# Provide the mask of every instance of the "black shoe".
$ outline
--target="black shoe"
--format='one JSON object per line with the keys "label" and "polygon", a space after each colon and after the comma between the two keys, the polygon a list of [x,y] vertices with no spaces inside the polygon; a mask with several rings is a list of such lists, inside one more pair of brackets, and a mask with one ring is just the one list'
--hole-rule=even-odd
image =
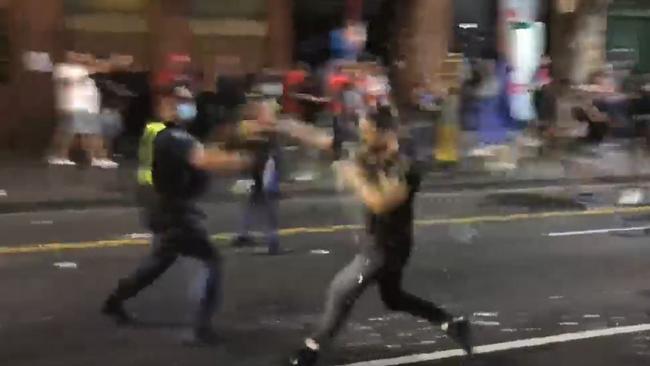
{"label": "black shoe", "polygon": [[101,310],[103,314],[111,318],[119,325],[131,324],[135,322],[135,318],[125,310],[121,301],[112,298],[108,298],[110,299],[106,300]]}
{"label": "black shoe", "polygon": [[183,339],[183,344],[187,346],[194,347],[202,347],[213,346],[217,345],[221,343],[221,339],[214,329],[210,327],[201,327],[193,330],[187,337]]}
{"label": "black shoe", "polygon": [[458,317],[460,318],[455,318],[449,322],[443,324],[443,330],[445,330],[448,336],[457,343],[458,343],[468,355],[472,355],[472,345],[471,328],[470,323],[467,319],[463,317]]}
{"label": "black shoe", "polygon": [[288,365],[295,366],[313,366],[317,364],[318,358],[318,351],[305,347],[296,353],[296,355],[290,358]]}
{"label": "black shoe", "polygon": [[232,247],[238,248],[251,247],[256,246],[256,242],[251,238],[247,236],[239,236],[234,239],[231,243]]}

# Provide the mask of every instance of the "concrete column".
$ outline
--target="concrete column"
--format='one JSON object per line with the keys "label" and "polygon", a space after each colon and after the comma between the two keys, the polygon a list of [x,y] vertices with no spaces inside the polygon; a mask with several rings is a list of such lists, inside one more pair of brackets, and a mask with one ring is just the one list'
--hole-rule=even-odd
{"label": "concrete column", "polygon": [[267,0],[268,8],[268,13],[267,17],[268,25],[268,65],[273,68],[282,69],[290,67],[293,59],[294,32],[293,19],[293,0]]}
{"label": "concrete column", "polygon": [[453,7],[452,0],[408,0],[400,2],[398,10],[398,23],[399,29],[397,49],[400,56],[404,57],[404,66],[398,70],[398,83],[401,90],[400,94],[406,97],[414,85],[419,82],[427,82],[432,88],[441,84],[439,75],[443,63],[447,56],[453,21]]}
{"label": "concrete column", "polygon": [[172,53],[177,53],[191,55],[193,47],[193,37],[190,25],[190,12],[191,0],[154,0],[149,2],[149,16],[151,40],[151,63],[154,76],[164,67],[168,55]]}
{"label": "concrete column", "polygon": [[603,68],[605,64],[606,54],[607,8],[609,0],[577,0],[576,4],[567,10],[556,3],[551,16],[551,37],[550,41],[551,49],[551,55],[554,61],[554,73],[556,77],[568,79],[575,83],[586,82],[590,74]]}
{"label": "concrete column", "polygon": [[0,115],[3,120],[0,126],[3,139],[0,143],[2,147],[12,150],[24,150],[37,153],[48,145],[56,120],[54,110],[54,89],[51,73],[29,71],[25,69],[22,60],[24,53],[31,51],[49,53],[53,62],[62,56],[63,14],[63,0],[21,0],[9,2],[10,20],[10,46],[12,50],[12,65],[9,83],[2,88],[3,101],[0,105]]}

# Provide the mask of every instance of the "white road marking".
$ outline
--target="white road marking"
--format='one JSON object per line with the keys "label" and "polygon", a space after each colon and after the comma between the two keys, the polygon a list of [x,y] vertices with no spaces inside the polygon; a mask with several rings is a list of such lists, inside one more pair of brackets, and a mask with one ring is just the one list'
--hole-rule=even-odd
{"label": "white road marking", "polygon": [[499,326],[501,325],[500,322],[494,321],[487,321],[475,320],[477,321],[472,321],[471,324],[476,326],[493,327]]}
{"label": "white road marking", "polygon": [[[650,331],[650,324],[641,324],[632,326],[609,328],[603,329],[561,334],[553,336],[525,339],[474,347],[474,354],[484,354],[543,346],[548,345],[598,338],[637,333]],[[451,349],[437,352],[416,354],[393,358],[365,361],[338,366],[391,366],[408,365],[421,362],[435,361],[440,360],[465,356],[465,352],[460,349]]]}
{"label": "white road marking", "polygon": [[591,235],[612,233],[617,232],[626,232],[647,230],[650,229],[650,226],[638,226],[640,227],[617,228],[599,229],[579,231],[560,232],[556,232],[547,234],[548,237],[557,237],[578,236]]}
{"label": "white road marking", "polygon": [[475,312],[473,315],[473,316],[478,317],[498,317],[499,313],[497,312]]}
{"label": "white road marking", "polygon": [[131,239],[150,239],[154,236],[150,233],[130,233],[132,234],[127,234],[123,236],[124,238]]}

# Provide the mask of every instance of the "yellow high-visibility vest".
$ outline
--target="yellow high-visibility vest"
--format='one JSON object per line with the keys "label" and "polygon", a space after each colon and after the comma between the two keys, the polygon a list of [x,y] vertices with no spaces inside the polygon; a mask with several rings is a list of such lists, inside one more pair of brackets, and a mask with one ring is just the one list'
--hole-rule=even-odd
{"label": "yellow high-visibility vest", "polygon": [[159,133],[166,127],[164,123],[158,122],[151,122],[146,125],[144,132],[139,145],[139,166],[137,176],[138,183],[145,186],[149,186],[153,185],[152,166],[153,168],[154,141],[158,133]]}

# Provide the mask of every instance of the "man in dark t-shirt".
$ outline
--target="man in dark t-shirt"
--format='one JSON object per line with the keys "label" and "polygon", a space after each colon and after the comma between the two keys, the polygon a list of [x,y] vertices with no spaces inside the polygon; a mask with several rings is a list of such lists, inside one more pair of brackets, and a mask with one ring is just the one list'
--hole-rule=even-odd
{"label": "man in dark t-shirt", "polygon": [[205,148],[183,128],[184,124],[195,117],[195,109],[191,93],[186,88],[175,88],[162,94],[160,99],[159,116],[166,124],[166,128],[156,135],[153,146],[153,163],[152,168],[153,184],[156,195],[155,203],[150,211],[150,223],[154,234],[151,252],[131,275],[119,281],[118,287],[114,290],[104,304],[103,313],[121,323],[129,323],[132,319],[123,307],[123,303],[151,284],[173,264],[179,255],[193,257],[202,261],[206,273],[203,290],[193,328],[192,336],[189,340],[193,343],[211,343],[215,338],[211,325],[212,314],[220,299],[221,263],[219,252],[212,244],[204,223],[205,215],[197,204],[197,200],[206,189],[209,181],[208,171],[217,170],[224,171],[241,169],[249,164],[249,159],[235,152],[226,152],[217,148]]}
{"label": "man in dark t-shirt", "polygon": [[[367,214],[367,227],[368,240],[362,244],[358,253],[352,261],[336,275],[330,286],[326,300],[324,316],[313,335],[306,340],[303,347],[288,364],[298,366],[311,366],[316,364],[321,347],[326,346],[345,323],[355,301],[370,284],[378,284],[382,301],[390,310],[406,312],[440,326],[470,354],[471,348],[469,322],[463,318],[457,318],[430,302],[405,292],[402,288],[402,276],[413,246],[413,209],[414,199],[420,183],[420,173],[410,160],[399,153],[399,145],[390,108],[380,107],[378,112],[372,114],[370,118],[361,120],[359,130],[363,146],[355,161],[338,162],[338,169],[342,178],[365,206]],[[314,128],[293,122],[286,122],[277,127],[283,132],[313,146],[330,151],[334,148],[332,138]]]}

